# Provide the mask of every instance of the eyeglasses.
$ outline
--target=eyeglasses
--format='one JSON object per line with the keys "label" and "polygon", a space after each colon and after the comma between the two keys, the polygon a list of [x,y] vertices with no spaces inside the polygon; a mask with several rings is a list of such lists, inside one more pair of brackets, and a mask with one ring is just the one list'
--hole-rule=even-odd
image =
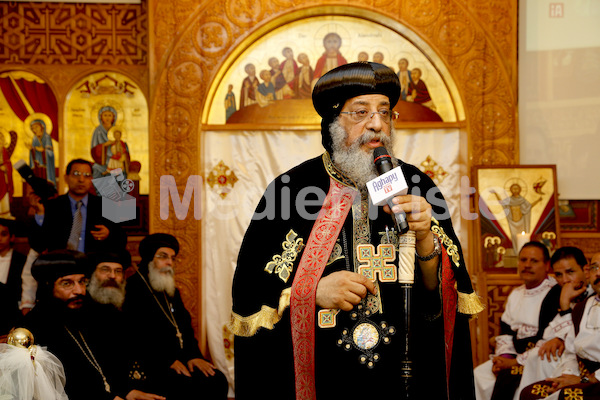
{"label": "eyeglasses", "polygon": [[89,282],[89,278],[83,278],[76,282],[72,280],[64,280],[57,284],[63,289],[66,290],[72,290],[75,286],[76,283],[81,286],[87,286]]}
{"label": "eyeglasses", "polygon": [[157,258],[163,260],[170,260],[174,263],[177,261],[176,256],[171,256],[165,253],[159,253],[154,256]]}
{"label": "eyeglasses", "polygon": [[590,265],[589,272],[593,273],[597,272],[600,267],[600,265],[598,263],[594,263]]}
{"label": "eyeglasses", "polygon": [[120,268],[113,269],[107,266],[103,266],[97,269],[97,271],[101,273],[103,275],[107,275],[111,273],[111,272],[115,274],[116,275],[121,275],[123,274],[123,270],[124,269]]}
{"label": "eyeglasses", "polygon": [[72,175],[76,177],[78,177],[82,176],[85,178],[91,178],[92,176],[92,174],[87,172],[76,171],[72,171],[71,174]]}
{"label": "eyeglasses", "polygon": [[354,122],[359,123],[363,121],[368,117],[372,119],[375,114],[379,114],[381,118],[384,123],[389,124],[393,120],[398,119],[399,113],[388,109],[384,109],[374,112],[370,112],[366,110],[362,110],[347,112],[340,112],[340,114],[348,114]]}

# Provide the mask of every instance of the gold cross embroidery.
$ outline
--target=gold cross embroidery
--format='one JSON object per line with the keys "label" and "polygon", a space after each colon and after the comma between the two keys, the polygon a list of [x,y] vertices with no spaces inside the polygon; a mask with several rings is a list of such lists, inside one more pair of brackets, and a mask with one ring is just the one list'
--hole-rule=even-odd
{"label": "gold cross embroidery", "polygon": [[579,388],[573,389],[569,388],[565,388],[567,389],[564,389],[564,396],[565,400],[583,400],[583,390]]}
{"label": "gold cross embroidery", "polygon": [[539,384],[535,384],[532,389],[531,392],[533,395],[537,395],[544,398],[548,396],[548,390],[550,387],[546,385]]}
{"label": "gold cross embroidery", "polygon": [[281,255],[274,255],[269,263],[265,266],[264,270],[271,274],[274,273],[278,274],[281,279],[286,283],[289,278],[293,269],[293,264],[301,250],[302,250],[304,246],[302,238],[298,238],[298,235],[291,229],[286,236],[286,240],[282,244],[283,251]]}
{"label": "gold cross embroidery", "polygon": [[318,326],[321,328],[328,328],[335,327],[337,322],[336,317],[340,310],[338,309],[323,309],[318,312]]}
{"label": "gold cross embroidery", "polygon": [[392,263],[396,258],[394,245],[388,244],[379,244],[376,252],[373,245],[369,244],[362,244],[357,246],[357,260],[362,263],[358,268],[358,273],[373,281],[378,277],[381,282],[395,282],[397,279],[397,269]]}

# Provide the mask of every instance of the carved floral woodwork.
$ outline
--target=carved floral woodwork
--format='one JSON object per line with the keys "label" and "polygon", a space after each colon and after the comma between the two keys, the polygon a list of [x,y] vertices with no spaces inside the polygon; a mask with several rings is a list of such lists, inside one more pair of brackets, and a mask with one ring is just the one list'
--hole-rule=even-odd
{"label": "carved floral woodwork", "polygon": [[[518,162],[518,143],[516,105],[517,0],[495,0],[476,2],[464,0],[368,0],[356,5],[341,1],[247,0],[148,0],[139,5],[119,5],[47,3],[0,3],[0,71],[22,67],[45,78],[56,92],[59,103],[64,102],[67,88],[83,76],[103,69],[119,71],[135,80],[150,100],[150,162],[151,166],[150,231],[175,233],[182,241],[177,277],[185,301],[195,318],[200,313],[200,259],[197,250],[200,243],[201,224],[177,220],[172,212],[168,220],[161,220],[159,213],[159,177],[173,174],[180,194],[184,192],[188,175],[201,174],[200,164],[202,125],[201,116],[212,82],[219,77],[229,58],[237,55],[255,39],[269,30],[308,15],[348,15],[360,17],[367,11],[382,18],[372,18],[375,22],[388,24],[392,29],[411,29],[442,58],[458,87],[464,107],[469,165],[514,164]],[[503,297],[492,294],[490,308]]]}
{"label": "carved floral woodwork", "polygon": [[145,3],[134,5],[98,4],[21,3],[13,2],[1,2],[0,7],[0,16],[2,35],[0,35],[0,62],[14,64],[52,64],[56,65],[89,64],[133,65],[147,64],[148,50],[148,32],[147,15]]}
{"label": "carved floral woodwork", "polygon": [[[482,4],[460,0],[373,0],[361,3],[362,8],[350,7],[345,3],[333,1],[305,1],[300,4],[290,0],[267,1],[220,1],[216,2],[172,1],[150,2],[149,10],[153,26],[151,46],[151,81],[156,83],[151,111],[151,126],[154,133],[152,148],[162,148],[155,156],[177,149],[187,161],[186,172],[200,173],[198,160],[201,150],[201,116],[212,82],[220,76],[219,71],[229,58],[238,54],[255,38],[273,28],[314,13],[361,16],[365,10],[381,14],[383,20],[397,21],[415,32],[442,57],[457,84],[464,103],[467,125],[469,165],[514,164],[518,162],[518,143],[516,109],[516,23],[517,1],[493,1]],[[158,217],[158,204],[151,204],[153,229],[166,229],[178,223],[173,221],[161,221]],[[185,235],[199,242],[200,228],[192,224],[183,227]],[[153,181],[169,171],[165,162],[158,161],[151,177]],[[176,183],[184,188],[187,175],[182,174]],[[189,272],[199,266],[191,260]],[[158,187],[150,198],[157,199]]]}

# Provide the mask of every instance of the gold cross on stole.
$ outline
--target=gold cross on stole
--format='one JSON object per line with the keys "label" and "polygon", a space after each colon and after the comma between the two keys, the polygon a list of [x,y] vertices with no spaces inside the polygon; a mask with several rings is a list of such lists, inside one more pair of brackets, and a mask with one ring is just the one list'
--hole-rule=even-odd
{"label": "gold cross on stole", "polygon": [[377,276],[380,282],[395,282],[397,279],[397,268],[391,263],[396,259],[395,248],[392,244],[379,244],[376,252],[373,244],[361,244],[357,246],[357,258],[360,263],[362,263],[358,268],[358,272],[374,282]]}

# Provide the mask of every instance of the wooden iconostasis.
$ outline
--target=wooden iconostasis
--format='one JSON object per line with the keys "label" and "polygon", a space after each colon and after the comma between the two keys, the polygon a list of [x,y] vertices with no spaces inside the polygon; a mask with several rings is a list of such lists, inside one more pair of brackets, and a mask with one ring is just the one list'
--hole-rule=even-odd
{"label": "wooden iconostasis", "polygon": [[[517,0],[498,2],[379,0],[354,6],[334,1],[305,1],[300,5],[290,0],[241,2],[197,0],[145,0],[140,4],[0,3],[0,122],[3,166],[23,160],[41,176],[56,183],[62,193],[66,188],[61,176],[69,159],[80,157],[93,160],[97,173],[119,167],[135,182],[138,216],[127,228],[134,262],[137,258],[137,242],[149,232],[170,232],[182,242],[176,282],[193,317],[201,343],[224,371],[232,368],[233,345],[225,324],[230,298],[228,283],[235,267],[235,249],[222,256],[210,250],[215,242],[211,210],[225,207],[243,191],[261,193],[260,183],[254,183],[242,160],[253,162],[248,145],[237,139],[253,135],[254,143],[274,144],[281,140],[305,152],[296,157],[318,151],[319,122],[311,112],[308,86],[297,86],[290,94],[282,85],[270,103],[264,98],[242,108],[247,65],[253,63],[256,88],[266,80],[260,76],[263,70],[271,70],[270,57],[282,66],[289,48],[296,64],[297,82],[310,80],[299,72],[305,65],[316,71],[326,36],[342,39],[337,49],[347,62],[378,57],[397,72],[402,58],[408,59],[408,70],[418,69],[429,86],[435,111],[426,102],[405,102],[400,105],[417,119],[401,121],[395,126],[412,148],[433,149],[431,154],[408,152],[402,154],[431,175],[447,176],[448,193],[456,198],[454,216],[475,288],[488,308],[472,324],[475,364],[485,361],[490,350],[488,339],[496,334],[505,297],[519,281],[514,269],[488,271],[482,267],[477,224],[464,215],[476,213],[475,196],[460,190],[474,185],[473,166],[510,166],[519,163],[517,104]],[[595,240],[599,236],[597,202],[569,203],[560,221],[561,243],[582,246],[587,255],[599,250]],[[8,204],[0,203],[0,213],[8,211],[15,217],[27,216],[28,208],[22,179],[14,170],[3,170],[6,191],[12,191]],[[188,186],[198,188],[191,206],[204,207],[196,216],[189,207],[187,216],[177,216],[173,205],[161,190],[161,178],[182,197]],[[217,231],[235,248],[243,223],[231,236],[229,228]],[[265,182],[283,163],[259,179]],[[280,118],[293,113],[297,118]]]}

